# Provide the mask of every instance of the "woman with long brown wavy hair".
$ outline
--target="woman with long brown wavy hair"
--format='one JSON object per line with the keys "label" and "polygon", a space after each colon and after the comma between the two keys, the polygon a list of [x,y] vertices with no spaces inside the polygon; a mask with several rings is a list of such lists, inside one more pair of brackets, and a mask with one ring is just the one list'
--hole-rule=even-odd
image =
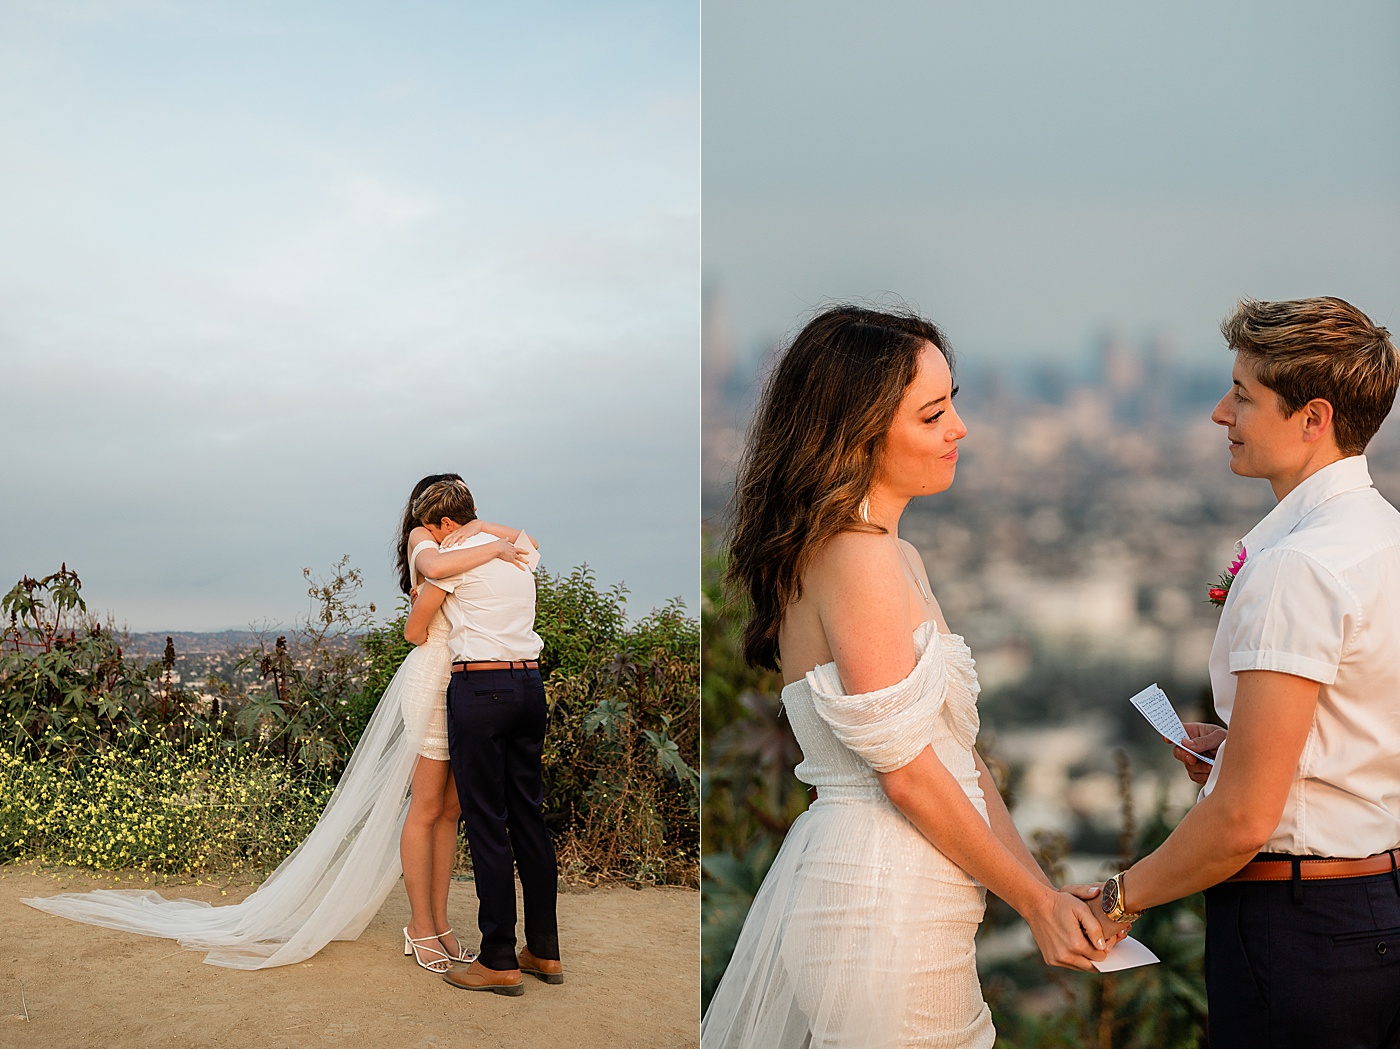
{"label": "woman with long brown wavy hair", "polygon": [[916,550],[897,536],[901,513],[912,498],[944,491],[953,481],[964,426],[953,405],[952,355],[939,328],[920,317],[843,305],[824,310],[803,328],[776,364],[759,405],[735,493],[728,579],[751,605],[743,642],[747,661],[783,673],[782,703],[804,755],[794,774],[817,789],[817,801],[794,823],[752,906],[731,961],[702,1023],[703,1048],[852,1049],[898,1046],[991,1047],[995,1033],[977,981],[973,941],[988,887],[1026,918],[1047,963],[1085,970],[1105,955],[1100,923],[1075,894],[1055,890],[1022,841],[975,747],[979,687],[966,643],[948,629]]}

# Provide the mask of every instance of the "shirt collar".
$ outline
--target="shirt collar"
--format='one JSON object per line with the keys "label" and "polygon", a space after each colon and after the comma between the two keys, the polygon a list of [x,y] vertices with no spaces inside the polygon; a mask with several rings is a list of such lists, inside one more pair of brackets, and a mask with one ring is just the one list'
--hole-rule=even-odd
{"label": "shirt collar", "polygon": [[1372,487],[1372,482],[1364,454],[1344,458],[1323,468],[1307,478],[1294,489],[1240,541],[1235,544],[1236,556],[1243,549],[1251,555],[1269,549],[1294,530],[1314,510],[1331,498],[1350,491]]}

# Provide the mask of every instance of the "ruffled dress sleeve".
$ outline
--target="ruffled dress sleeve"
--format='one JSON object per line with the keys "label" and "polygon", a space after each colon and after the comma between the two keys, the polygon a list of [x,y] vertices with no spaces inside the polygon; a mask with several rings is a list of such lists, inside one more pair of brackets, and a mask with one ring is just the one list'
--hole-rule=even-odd
{"label": "ruffled dress sleeve", "polygon": [[876,691],[852,695],[845,694],[834,662],[819,666],[805,675],[816,711],[841,743],[881,773],[891,772],[911,763],[938,734],[940,717],[946,718],[948,728],[961,747],[972,748],[979,728],[975,685],[970,687],[972,660],[965,646],[956,645],[930,622],[915,631],[915,644],[919,655],[914,669],[903,680]]}

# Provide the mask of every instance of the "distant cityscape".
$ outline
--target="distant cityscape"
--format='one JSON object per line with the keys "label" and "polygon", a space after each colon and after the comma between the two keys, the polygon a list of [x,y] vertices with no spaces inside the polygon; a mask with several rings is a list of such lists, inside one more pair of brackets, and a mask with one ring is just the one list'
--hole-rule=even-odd
{"label": "distant cityscape", "polygon": [[[1206,591],[1228,564],[1234,543],[1275,505],[1268,483],[1231,475],[1224,432],[1208,416],[1228,384],[1230,355],[1208,364],[1179,359],[1164,341],[1141,345],[1106,336],[1079,362],[1029,362],[1021,371],[972,364],[959,370],[959,410],[968,426],[955,483],[949,492],[911,504],[900,530],[921,552],[946,620],[971,645],[982,686],[982,743],[1011,767],[1018,826],[1066,833],[1074,850],[1072,869],[1092,877],[1118,836],[1120,804],[1113,750],[1123,747],[1132,760],[1136,811],[1187,807],[1196,794],[1167,747],[1126,702],[1129,696],[1156,680],[1186,720],[1206,720],[1211,698],[1206,667],[1219,612],[1206,601]],[[745,353],[727,341],[721,303],[707,302],[704,350],[703,513],[712,533],[720,528],[746,426],[771,350]],[[1400,501],[1400,424],[1390,421],[1367,450],[1372,476],[1383,495]]]}
{"label": "distant cityscape", "polygon": [[[279,635],[286,635],[291,646],[293,660],[299,659],[296,630],[283,627],[268,627],[265,631],[247,630],[228,630],[208,633],[182,631],[127,633],[122,636],[123,655],[138,661],[159,663],[164,659],[168,640],[174,651],[173,666],[164,674],[165,682],[184,691],[199,712],[208,713],[216,698],[225,705],[230,698],[241,702],[248,693],[261,691],[265,687],[256,656],[260,654],[260,641],[269,652]],[[354,638],[343,638],[331,644],[354,644]]]}

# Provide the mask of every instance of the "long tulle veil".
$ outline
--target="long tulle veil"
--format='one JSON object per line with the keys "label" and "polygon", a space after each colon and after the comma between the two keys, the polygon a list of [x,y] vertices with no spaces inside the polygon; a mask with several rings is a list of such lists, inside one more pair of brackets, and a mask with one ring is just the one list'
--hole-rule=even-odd
{"label": "long tulle veil", "polygon": [[400,706],[405,692],[439,676],[431,661],[451,661],[444,644],[429,644],[411,652],[385,691],[328,804],[310,834],[249,897],[236,904],[219,906],[188,899],[167,899],[150,890],[102,890],[21,901],[40,910],[98,926],[176,940],[188,949],[208,951],[205,962],[234,968],[256,969],[296,963],[313,955],[332,940],[355,940],[373,917],[401,874],[398,840],[407,807],[406,797],[417,759],[422,727],[407,725]]}

